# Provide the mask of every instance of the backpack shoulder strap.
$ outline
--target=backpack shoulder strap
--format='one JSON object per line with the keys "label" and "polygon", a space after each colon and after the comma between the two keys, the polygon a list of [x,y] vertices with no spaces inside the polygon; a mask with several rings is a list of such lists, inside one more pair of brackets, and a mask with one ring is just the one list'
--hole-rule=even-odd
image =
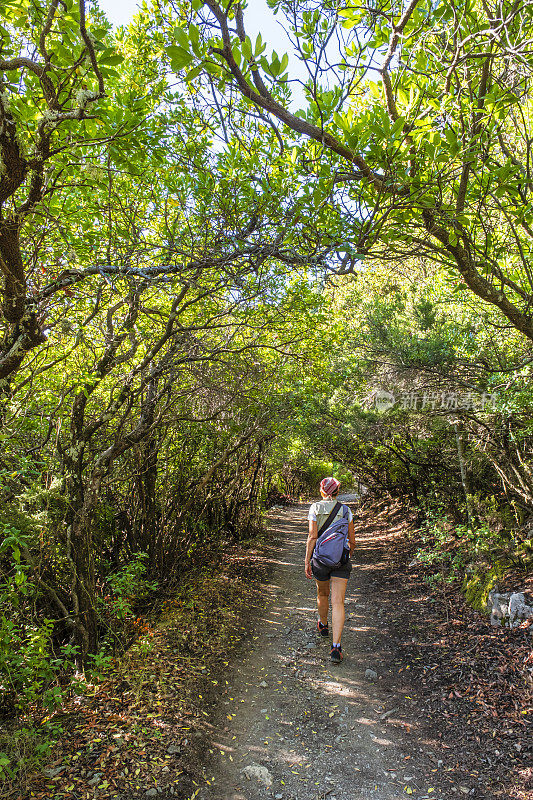
{"label": "backpack shoulder strap", "polygon": [[320,528],[317,534],[317,538],[327,529],[336,516],[338,512],[342,505],[339,501],[337,501],[329,516]]}

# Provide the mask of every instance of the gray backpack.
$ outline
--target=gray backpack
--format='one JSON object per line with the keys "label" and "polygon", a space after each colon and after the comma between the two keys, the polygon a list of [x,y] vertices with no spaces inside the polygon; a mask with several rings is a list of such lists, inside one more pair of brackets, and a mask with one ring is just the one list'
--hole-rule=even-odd
{"label": "gray backpack", "polygon": [[[329,567],[337,567],[344,563],[345,550],[348,550],[348,539],[349,509],[338,501],[328,518],[320,529],[316,544],[314,549],[312,558],[318,565]],[[341,507],[343,511],[343,515],[338,519],[334,519]]]}

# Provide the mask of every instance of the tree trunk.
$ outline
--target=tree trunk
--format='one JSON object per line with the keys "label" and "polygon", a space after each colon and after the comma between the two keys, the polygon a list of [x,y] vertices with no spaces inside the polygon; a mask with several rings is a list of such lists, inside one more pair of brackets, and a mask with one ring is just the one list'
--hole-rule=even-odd
{"label": "tree trunk", "polygon": [[158,458],[159,444],[156,436],[151,436],[139,449],[140,460],[138,477],[136,481],[140,500],[141,513],[140,526],[140,549],[149,554],[148,569],[151,575],[162,574],[164,556],[159,528],[157,521],[156,487],[158,471]]}
{"label": "tree trunk", "polygon": [[101,478],[97,475],[93,475],[85,492],[80,481],[72,477],[67,482],[69,489],[69,508],[66,554],[71,568],[71,599],[75,624],[74,633],[74,640],[78,648],[78,662],[81,669],[86,664],[88,656],[97,652],[98,642],[98,618],[96,606],[96,587],[92,530],[93,517],[99,498]]}
{"label": "tree trunk", "polygon": [[467,514],[468,527],[472,529],[475,517],[472,502],[472,494],[465,462],[464,453],[464,449],[462,433],[457,423],[454,427],[456,444],[462,485],[465,498]]}

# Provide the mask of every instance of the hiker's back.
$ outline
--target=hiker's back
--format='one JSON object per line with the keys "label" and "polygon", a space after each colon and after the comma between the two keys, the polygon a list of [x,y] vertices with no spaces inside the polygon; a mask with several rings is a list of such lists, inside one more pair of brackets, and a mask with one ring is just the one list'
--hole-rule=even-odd
{"label": "hiker's back", "polygon": [[351,571],[350,554],[355,545],[353,515],[348,505],[343,505],[338,499],[340,483],[335,477],[329,476],[320,481],[320,493],[323,499],[312,504],[308,513],[309,531],[306,545],[305,566],[305,574],[308,579],[314,577],[317,585],[317,599],[319,615],[317,630],[324,637],[328,636],[328,610],[330,594],[332,606],[333,639],[330,657],[332,662],[340,663],[343,658],[340,640],[344,623],[344,600],[348,579]]}
{"label": "hiker's back", "polygon": [[[331,500],[323,500],[316,502],[311,506],[311,510],[316,515],[317,529],[319,531],[328,518],[337,502],[336,498]],[[336,515],[332,521],[332,523],[343,516],[343,506],[341,505]]]}

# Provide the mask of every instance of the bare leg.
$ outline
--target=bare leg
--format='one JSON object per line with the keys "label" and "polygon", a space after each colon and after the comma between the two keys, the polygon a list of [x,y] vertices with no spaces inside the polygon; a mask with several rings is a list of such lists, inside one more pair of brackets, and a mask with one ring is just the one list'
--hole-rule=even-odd
{"label": "bare leg", "polygon": [[324,625],[327,624],[328,618],[330,583],[329,579],[326,581],[316,581],[317,589],[317,600],[318,612],[320,620]]}
{"label": "bare leg", "polygon": [[333,643],[340,643],[342,632],[344,626],[345,616],[344,601],[348,580],[343,578],[332,577],[331,582],[332,623],[333,633]]}

